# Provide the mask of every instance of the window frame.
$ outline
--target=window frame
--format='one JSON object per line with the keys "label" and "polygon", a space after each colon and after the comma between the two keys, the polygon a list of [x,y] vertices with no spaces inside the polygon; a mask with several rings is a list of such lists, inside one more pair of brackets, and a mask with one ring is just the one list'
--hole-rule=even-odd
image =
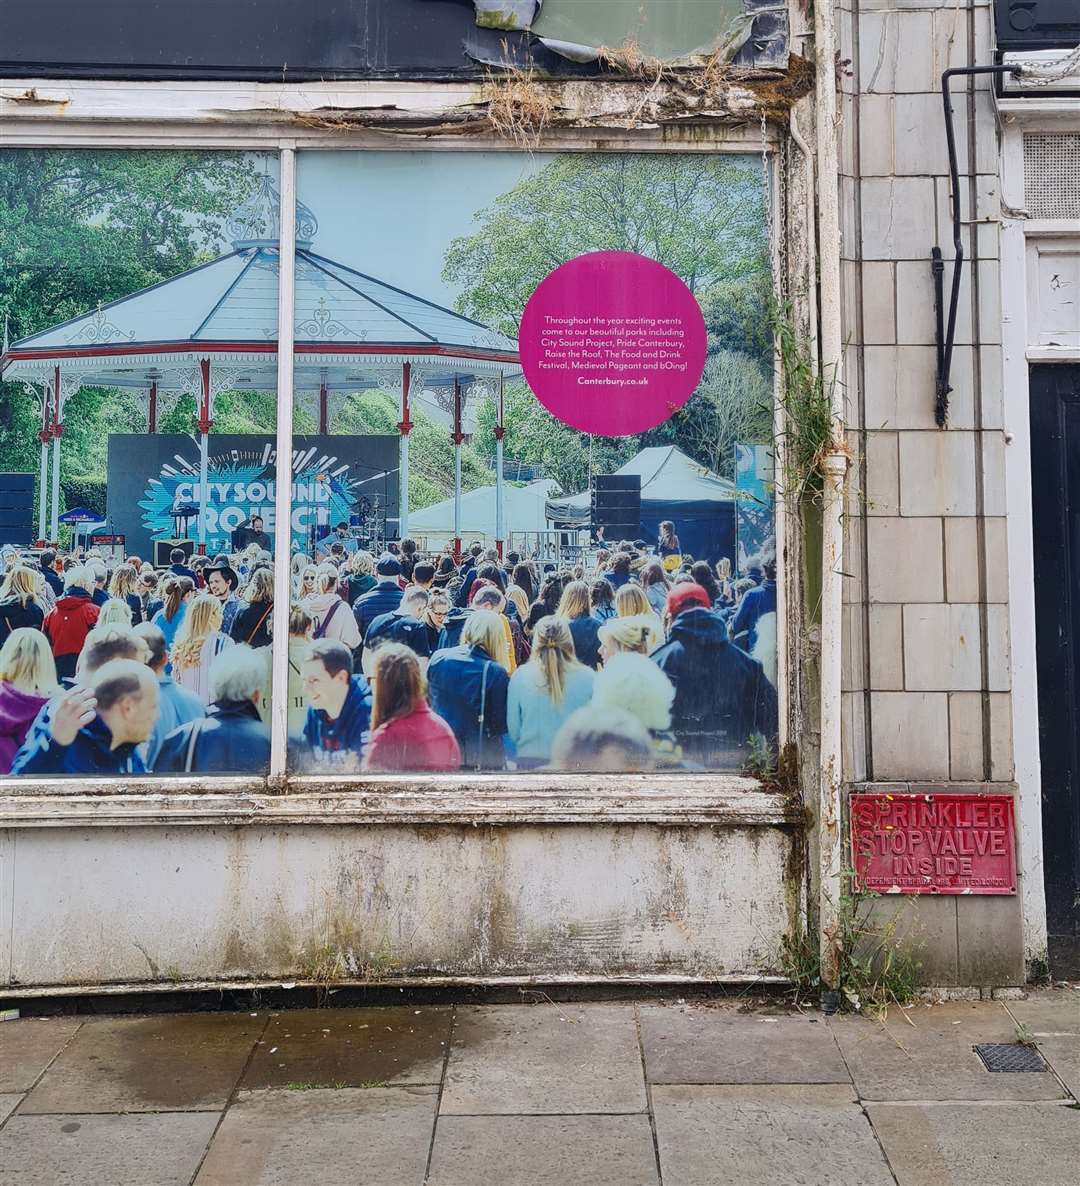
{"label": "window frame", "polygon": [[[489,136],[446,135],[421,141],[360,129],[334,130],[302,124],[281,131],[279,116],[314,110],[341,100],[365,106],[387,101],[419,110],[452,109],[477,89],[464,84],[380,83],[285,85],[230,83],[215,85],[212,94],[198,84],[21,81],[16,88],[0,78],[0,117],[12,101],[18,105],[0,149],[162,151],[177,150],[258,151],[277,155],[281,201],[278,302],[275,556],[289,555],[292,489],[291,456],[293,409],[295,216],[297,155],[305,150],[352,152],[576,152],[758,155],[769,172],[771,256],[775,276],[787,253],[778,233],[778,138],[771,126],[764,134],[755,126],[629,131],[551,129],[530,149]],[[330,776],[288,773],[288,636],[278,630],[272,646],[271,764],[268,773],[239,776],[191,775],[112,780],[0,776],[0,825],[20,827],[70,824],[355,822],[510,823],[620,822],[783,824],[793,819],[778,790],[735,772],[656,772],[613,776],[571,773]],[[791,676],[788,570],[783,564],[777,579],[777,681],[780,746],[790,738],[788,687]],[[784,556],[788,519],[782,498],[774,506],[778,556]],[[275,601],[290,600],[288,564],[274,563]],[[782,433],[774,435],[777,468],[782,467]],[[781,412],[777,375],[774,381],[774,411],[779,425]],[[141,113],[139,122],[116,113],[126,106]]]}

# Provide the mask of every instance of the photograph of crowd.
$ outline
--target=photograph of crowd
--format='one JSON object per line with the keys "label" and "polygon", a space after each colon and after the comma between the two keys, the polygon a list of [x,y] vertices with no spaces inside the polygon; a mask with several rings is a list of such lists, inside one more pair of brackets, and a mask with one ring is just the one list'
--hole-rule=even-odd
{"label": "photograph of crowd", "polygon": [[[197,502],[147,511],[142,556],[115,535],[79,536],[80,514],[108,534],[106,461],[111,434],[164,431],[205,438],[274,433],[273,365],[222,368],[212,419],[198,404],[198,380],[141,371],[151,408],[111,359],[83,372],[54,430],[53,521],[31,543],[0,540],[0,772],[26,776],[263,773],[269,768],[273,651],[288,655],[288,768],[297,773],[340,775],[389,772],[735,770],[777,746],[777,569],[771,480],[759,464],[752,495],[740,486],[743,461],[769,454],[772,391],[768,247],[760,162],[748,157],[305,152],[299,159],[304,300],[296,331],[328,365],[293,400],[296,432],[410,441],[411,465],[382,462],[373,486],[357,471],[347,520],[295,515],[288,556],[275,552],[272,483],[258,478],[262,500],[228,507],[229,527],[195,461],[185,457],[177,486]],[[0,152],[0,180],[25,197],[23,218],[0,255],[0,309],[7,327],[0,401],[0,466],[13,474],[34,470],[38,437],[20,346],[72,342],[131,360],[143,338],[144,294],[236,265],[203,321],[223,338],[272,339],[277,324],[273,162],[250,153],[30,153]],[[658,427],[628,438],[584,434],[551,417],[526,385],[513,353],[525,302],[559,264],[593,250],[636,252],[662,262],[690,288],[703,314],[709,345],[702,380],[685,406]],[[403,324],[420,337],[471,334],[470,343],[437,348],[452,361],[414,373],[412,407],[403,414],[389,368],[362,360]],[[589,495],[600,475],[638,473],[641,508],[625,532],[590,519]],[[461,370],[472,356],[507,361],[483,383]],[[275,605],[274,564],[288,565],[291,600]],[[161,469],[147,469],[143,507],[161,499]],[[325,462],[312,455],[305,480],[317,494]],[[211,363],[201,379],[209,409]]]}

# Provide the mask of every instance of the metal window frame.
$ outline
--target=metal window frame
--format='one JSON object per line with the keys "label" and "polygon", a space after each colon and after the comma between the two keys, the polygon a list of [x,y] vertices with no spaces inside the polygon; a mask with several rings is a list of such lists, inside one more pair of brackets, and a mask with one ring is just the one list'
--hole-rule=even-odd
{"label": "metal window frame", "polygon": [[[611,822],[789,824],[793,819],[780,794],[734,772],[661,772],[612,776],[570,773],[449,775],[430,777],[289,775],[287,752],[288,632],[277,631],[272,650],[271,766],[267,775],[158,777],[117,780],[0,777],[0,827],[147,824],[315,822],[562,823]],[[292,475],[289,465],[293,426],[294,286],[297,155],[306,150],[417,152],[417,140],[373,131],[294,126],[285,133],[266,112],[307,111],[336,102],[375,106],[397,103],[449,110],[475,95],[475,87],[462,84],[378,83],[285,85],[226,83],[211,88],[191,83],[0,80],[0,149],[172,151],[176,150],[261,151],[277,155],[281,191],[275,548],[277,556],[288,555]],[[749,123],[703,135],[701,128],[639,131],[552,129],[529,151],[762,155],[761,129]],[[793,661],[787,624],[788,582],[778,574],[777,653],[780,745],[788,740],[787,685]],[[428,152],[524,152],[520,145],[489,137],[447,135],[421,143]],[[779,200],[776,135],[770,128],[767,151],[773,212]],[[275,600],[289,601],[288,565],[275,564]],[[789,529],[782,499],[776,502],[777,552]],[[779,269],[783,253],[773,217],[772,263]],[[782,438],[776,438],[777,466],[781,465]]]}

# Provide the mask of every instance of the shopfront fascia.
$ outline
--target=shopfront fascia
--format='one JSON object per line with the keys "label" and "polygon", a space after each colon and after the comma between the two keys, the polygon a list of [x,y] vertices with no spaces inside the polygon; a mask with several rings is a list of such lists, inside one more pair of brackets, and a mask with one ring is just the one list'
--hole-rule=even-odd
{"label": "shopfront fascia", "polygon": [[[269,776],[160,778],[125,781],[7,779],[0,800],[0,978],[6,995],[66,992],[97,986],[149,990],[191,985],[466,980],[575,980],[741,981],[776,976],[783,936],[805,926],[809,886],[801,795],[739,774],[667,772],[634,775],[512,774],[352,777],[289,774],[287,759],[287,638],[279,638],[273,652],[274,711]],[[275,85],[99,83],[43,80],[0,85],[0,148],[227,149],[277,154],[280,170],[281,219],[277,370],[277,456],[290,456],[293,430],[293,275],[297,158],[306,151],[517,151],[521,144],[449,129],[482,94],[474,85],[385,83]],[[808,155],[756,116],[753,96],[733,90],[730,121],[655,128],[577,127],[537,133],[531,151],[755,154],[769,188],[773,268],[799,319],[805,319],[814,263]],[[801,532],[777,498],[779,741],[797,743],[800,769],[817,777],[816,713],[808,677]],[[279,555],[289,553],[290,474],[279,471],[276,489]],[[598,101],[597,84],[566,83],[564,100],[579,105]],[[289,599],[287,565],[275,570],[277,597]],[[381,111],[382,129],[364,128],[372,111]]]}

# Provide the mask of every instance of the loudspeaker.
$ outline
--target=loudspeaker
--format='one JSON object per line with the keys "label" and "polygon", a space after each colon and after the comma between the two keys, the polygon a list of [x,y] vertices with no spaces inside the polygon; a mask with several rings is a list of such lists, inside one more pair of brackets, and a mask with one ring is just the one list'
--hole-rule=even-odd
{"label": "loudspeaker", "polygon": [[167,568],[171,564],[170,553],[175,547],[184,550],[185,560],[189,560],[195,549],[195,541],[183,539],[175,539],[171,540],[154,540],[154,568]]}
{"label": "loudspeaker", "polygon": [[591,523],[593,531],[603,528],[603,538],[610,542],[636,538],[640,530],[641,508],[641,475],[594,475],[591,486]]}
{"label": "loudspeaker", "polygon": [[0,478],[0,544],[7,543],[20,547],[30,546],[36,535],[33,520],[33,507],[35,483],[35,475],[31,473],[1,473]]}

